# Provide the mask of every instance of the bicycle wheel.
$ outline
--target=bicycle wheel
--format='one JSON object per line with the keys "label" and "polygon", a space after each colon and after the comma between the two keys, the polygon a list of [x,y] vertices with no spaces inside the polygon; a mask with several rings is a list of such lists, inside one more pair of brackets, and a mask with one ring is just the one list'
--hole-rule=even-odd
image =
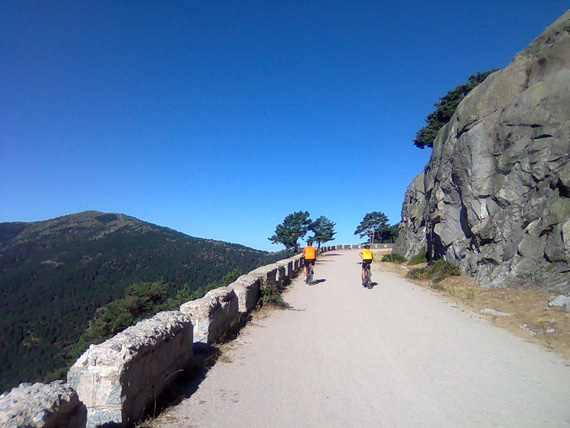
{"label": "bicycle wheel", "polygon": [[372,288],[371,277],[371,271],[368,269],[366,269],[365,276],[365,285],[368,289]]}

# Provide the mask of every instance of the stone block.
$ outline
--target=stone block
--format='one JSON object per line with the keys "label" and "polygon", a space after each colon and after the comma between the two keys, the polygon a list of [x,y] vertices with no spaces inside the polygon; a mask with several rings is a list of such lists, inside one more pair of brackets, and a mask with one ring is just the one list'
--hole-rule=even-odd
{"label": "stone block", "polygon": [[17,428],[21,427],[38,428],[81,428],[85,427],[87,416],[87,410],[74,390],[68,385],[59,380],[49,384],[37,383],[24,383],[0,395],[0,426],[4,428]]}
{"label": "stone block", "polygon": [[88,410],[87,427],[94,427],[105,424],[125,425],[140,419],[155,400],[176,378],[176,373],[187,366],[193,354],[193,328],[189,317],[181,312],[172,311],[159,313],[150,319],[142,321],[98,345],[93,345],[77,360],[68,373],[68,382],[76,391]]}
{"label": "stone block", "polygon": [[241,315],[247,313],[254,309],[259,299],[260,295],[261,278],[259,275],[247,274],[241,276],[233,283],[228,286],[233,289],[238,299],[238,309]]}
{"label": "stone block", "polygon": [[180,311],[188,315],[192,321],[194,328],[194,342],[204,343],[209,345],[221,337],[227,332],[237,327],[240,318],[238,298],[233,288],[229,287],[220,287],[209,292],[202,298],[185,303],[180,307]]}

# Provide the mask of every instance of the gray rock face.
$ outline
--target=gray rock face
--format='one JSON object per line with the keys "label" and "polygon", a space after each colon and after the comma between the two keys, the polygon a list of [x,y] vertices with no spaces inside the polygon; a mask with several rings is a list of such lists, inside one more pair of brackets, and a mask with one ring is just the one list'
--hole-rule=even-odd
{"label": "gray rock face", "polygon": [[570,291],[570,66],[570,10],[546,30],[512,60],[508,67],[491,75],[462,101],[450,122],[438,134],[429,163],[407,190],[402,213],[402,231],[394,250],[410,257],[424,246],[431,258],[444,258],[488,287],[503,285],[534,285],[558,289],[567,295]]}
{"label": "gray rock face", "polygon": [[424,182],[424,172],[422,171],[413,181],[409,186],[406,192],[402,212],[402,220],[400,224],[400,232],[399,237],[393,249],[394,252],[404,255],[409,258],[427,248],[426,237],[426,222],[424,218],[424,214],[426,207],[426,202]]}
{"label": "gray rock face", "polygon": [[60,381],[49,384],[35,383],[24,383],[1,395],[0,396],[0,426],[6,428],[28,427],[33,428],[75,428],[84,427],[87,417],[87,411],[84,405],[80,402],[77,394],[72,388]]}

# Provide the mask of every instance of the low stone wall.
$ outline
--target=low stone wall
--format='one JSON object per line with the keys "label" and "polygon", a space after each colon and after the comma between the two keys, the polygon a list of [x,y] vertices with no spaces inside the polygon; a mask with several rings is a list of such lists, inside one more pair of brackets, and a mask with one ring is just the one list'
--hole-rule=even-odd
{"label": "low stone wall", "polygon": [[139,420],[165,388],[175,380],[177,373],[187,365],[193,354],[193,327],[188,317],[180,312],[174,311],[160,313],[150,319],[142,321],[98,345],[91,345],[69,370],[67,378],[69,385],[75,390],[88,411],[87,427],[94,427],[110,423],[122,425]]}
{"label": "low stone wall", "polygon": [[325,246],[321,247],[321,252],[340,250],[362,249],[365,245],[369,245],[371,249],[391,250],[395,243],[377,243],[375,244],[363,244],[341,245],[337,245]]}
{"label": "low stone wall", "polygon": [[194,327],[194,342],[210,345],[226,334],[236,330],[246,316],[256,305],[259,299],[262,287],[266,284],[272,283],[280,287],[296,275],[301,266],[301,254],[291,258],[269,265],[258,268],[251,272],[238,278],[235,282],[226,287],[217,288],[207,293],[203,298],[191,301],[181,305],[180,311],[189,316]]}
{"label": "low stone wall", "polygon": [[188,302],[180,306],[180,311],[189,316],[194,327],[194,342],[204,343],[209,345],[226,333],[236,328],[240,317],[238,298],[234,290],[229,287],[223,287],[213,290],[206,294],[203,298]]}

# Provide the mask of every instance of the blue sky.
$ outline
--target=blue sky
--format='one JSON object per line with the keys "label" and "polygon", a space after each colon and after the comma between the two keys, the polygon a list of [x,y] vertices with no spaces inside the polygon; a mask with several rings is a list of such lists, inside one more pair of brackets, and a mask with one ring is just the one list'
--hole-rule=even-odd
{"label": "blue sky", "polygon": [[250,1],[90,0],[50,1],[2,0],[0,10],[0,221],[37,221],[87,210],[123,213],[194,236],[233,242],[272,252],[283,248],[267,241],[277,225],[292,211],[309,211],[313,219],[323,215],[336,222],[337,243],[360,242],[354,231],[367,212],[383,211],[393,224],[399,221],[405,188],[429,160],[430,150],[415,149],[412,140],[438,98],[476,72],[507,66],[512,57],[568,9],[568,1],[537,0],[451,1],[368,1],[276,0]]}

